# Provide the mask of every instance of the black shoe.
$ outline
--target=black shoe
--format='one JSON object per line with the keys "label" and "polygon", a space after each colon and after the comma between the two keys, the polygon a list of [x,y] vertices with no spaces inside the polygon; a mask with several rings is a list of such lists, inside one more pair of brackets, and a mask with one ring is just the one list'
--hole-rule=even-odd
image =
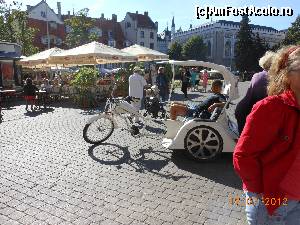
{"label": "black shoe", "polygon": [[132,124],[130,132],[132,136],[135,136],[139,134],[139,130],[137,126],[133,125]]}

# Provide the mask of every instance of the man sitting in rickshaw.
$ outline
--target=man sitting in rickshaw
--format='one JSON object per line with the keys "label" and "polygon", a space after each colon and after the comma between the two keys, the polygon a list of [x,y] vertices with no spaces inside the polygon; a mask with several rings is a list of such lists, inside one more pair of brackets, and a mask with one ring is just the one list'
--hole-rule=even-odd
{"label": "man sitting in rickshaw", "polygon": [[202,119],[210,119],[212,115],[212,112],[217,108],[223,108],[226,102],[226,97],[222,94],[221,93],[223,84],[221,80],[215,80],[212,82],[211,91],[214,93],[197,106],[187,105],[180,103],[175,102],[171,104],[170,111],[170,119],[172,120],[176,120],[177,116],[196,117],[198,117]]}

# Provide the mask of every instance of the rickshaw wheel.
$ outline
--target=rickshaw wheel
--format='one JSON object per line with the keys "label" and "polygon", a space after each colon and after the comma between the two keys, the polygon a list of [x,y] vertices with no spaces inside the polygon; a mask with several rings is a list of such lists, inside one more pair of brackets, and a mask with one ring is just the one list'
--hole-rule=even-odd
{"label": "rickshaw wheel", "polygon": [[208,126],[202,125],[193,128],[188,132],[185,138],[184,142],[184,146],[187,151],[192,158],[197,160],[204,161],[208,161],[216,159],[222,151],[223,149],[223,141],[221,136],[218,131]]}

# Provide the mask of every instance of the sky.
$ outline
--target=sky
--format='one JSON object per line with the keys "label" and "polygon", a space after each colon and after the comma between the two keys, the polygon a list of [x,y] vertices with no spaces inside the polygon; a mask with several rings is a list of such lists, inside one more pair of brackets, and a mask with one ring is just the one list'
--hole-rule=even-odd
{"label": "sky", "polygon": [[[294,14],[293,16],[278,17],[274,16],[254,16],[250,17],[251,24],[269,26],[279,30],[287,29],[300,13],[300,7],[299,0],[229,0],[225,1],[219,0],[140,0],[60,0],[62,7],[62,13],[67,15],[67,11],[75,12],[83,8],[90,8],[89,15],[93,17],[100,17],[102,12],[106,18],[111,18],[111,14],[116,14],[119,21],[123,20],[127,12],[135,12],[144,13],[144,11],[148,11],[151,18],[154,22],[157,21],[159,26],[159,33],[163,31],[168,25],[170,30],[172,18],[174,15],[176,30],[180,27],[184,30],[187,30],[192,23],[193,28],[207,22],[219,20],[229,20],[238,22],[241,20],[241,16],[234,16],[232,15],[228,17],[214,16],[208,20],[204,18],[196,19],[196,6],[209,6],[222,7],[226,6],[237,7],[249,6],[252,5],[258,7],[267,7],[268,5],[274,7],[292,7]],[[37,5],[41,0],[18,0],[18,2],[22,3],[24,10],[27,5]],[[48,0],[46,1],[55,12],[57,12],[57,0]],[[7,3],[14,1],[12,0],[5,0]]]}

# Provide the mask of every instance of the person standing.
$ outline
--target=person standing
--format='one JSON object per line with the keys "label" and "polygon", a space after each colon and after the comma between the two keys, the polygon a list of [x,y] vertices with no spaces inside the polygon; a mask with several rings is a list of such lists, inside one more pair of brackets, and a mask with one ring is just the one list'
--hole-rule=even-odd
{"label": "person standing", "polygon": [[190,81],[190,79],[191,75],[188,68],[184,68],[184,70],[182,72],[182,78],[181,76],[182,81],[182,85],[181,90],[184,94],[184,96],[187,100],[188,98],[187,91]]}
{"label": "person standing", "polygon": [[35,103],[36,91],[40,90],[33,84],[33,83],[31,78],[27,78],[26,81],[25,86],[24,84],[23,90],[24,98],[26,102],[26,108],[24,109],[28,110],[28,104],[30,101],[31,107],[32,112],[34,110],[33,105]]}
{"label": "person standing", "polygon": [[208,81],[208,73],[206,69],[205,69],[202,75],[202,81],[203,91],[206,92]]}
{"label": "person standing", "polygon": [[197,76],[196,68],[192,68],[191,73],[191,91],[195,91],[196,76]]}
{"label": "person standing", "polygon": [[[140,75],[142,72],[141,68],[137,66],[133,68],[133,73],[129,78],[129,96],[133,97],[135,98],[132,103],[132,105],[137,109],[135,110],[140,110],[141,108],[141,103],[143,98],[144,88],[147,84],[147,83],[143,76]],[[135,118],[135,122],[138,122],[138,118],[136,116]]]}
{"label": "person standing", "polygon": [[269,80],[268,89],[268,96],[254,105],[251,112],[247,118],[245,126],[234,151],[233,159],[233,163],[235,170],[239,175],[243,182],[243,188],[246,199],[246,214],[249,225],[265,224],[272,225],[278,224],[285,225],[293,225],[300,224],[300,118],[300,45],[281,48],[275,56],[268,74]]}
{"label": "person standing", "polygon": [[199,91],[199,87],[200,77],[199,70],[196,69],[195,73],[196,71],[195,83],[195,87],[197,91]]}
{"label": "person standing", "polygon": [[245,96],[236,106],[235,115],[237,122],[238,126],[239,134],[241,134],[246,122],[246,118],[249,114],[254,104],[267,96],[268,72],[271,66],[273,58],[275,54],[274,52],[268,51],[267,51],[264,56],[260,58],[259,63],[259,64],[263,69],[263,71],[258,73],[254,74],[252,78],[249,86]]}
{"label": "person standing", "polygon": [[165,74],[164,73],[164,67],[159,67],[158,72],[156,79],[156,84],[158,87],[159,91],[159,95],[161,99],[162,102],[165,102],[167,99],[169,84],[168,85],[168,80]]}

